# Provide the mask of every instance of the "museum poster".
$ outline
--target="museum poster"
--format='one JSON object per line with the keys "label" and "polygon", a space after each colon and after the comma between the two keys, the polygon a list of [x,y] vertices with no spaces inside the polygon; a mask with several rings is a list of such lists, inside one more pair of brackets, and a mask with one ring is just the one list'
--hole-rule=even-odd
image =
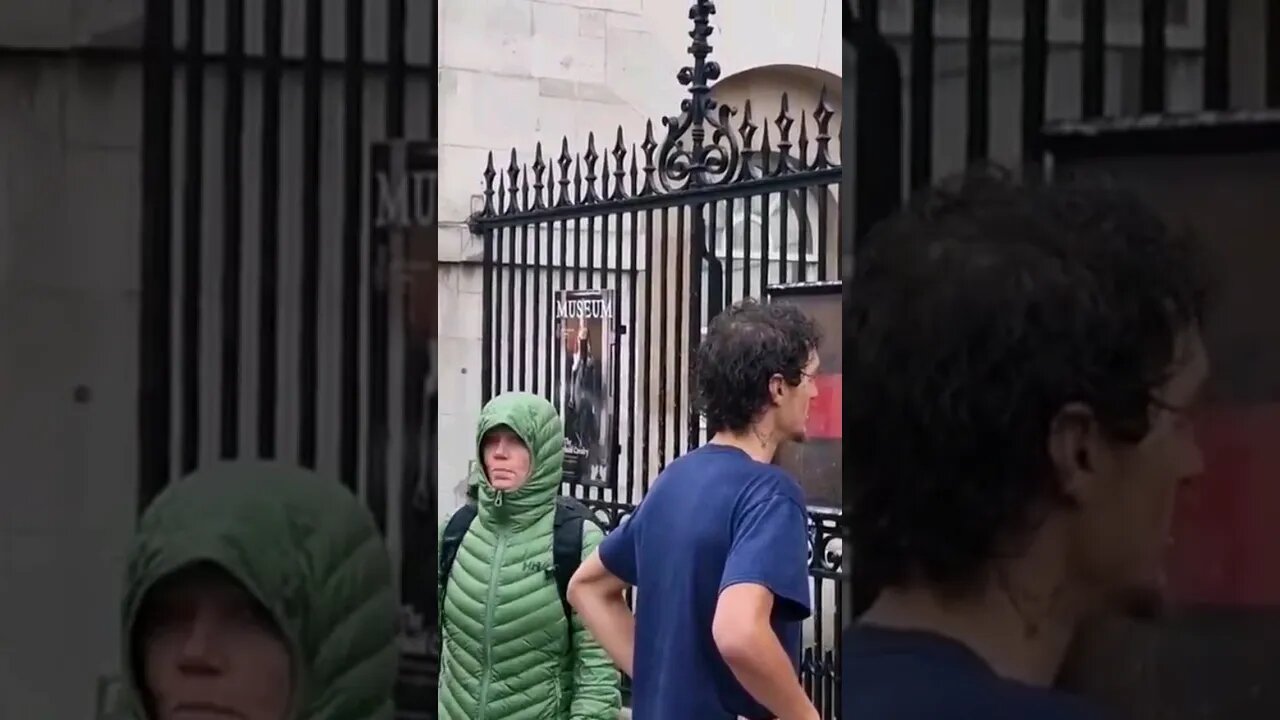
{"label": "museum poster", "polygon": [[407,657],[424,656],[434,648],[431,639],[437,623],[435,563],[423,560],[435,556],[436,527],[437,305],[437,147],[435,141],[395,140],[375,143],[372,149],[372,219],[370,270],[368,457],[367,480],[370,498],[381,495],[377,505],[398,516],[399,534],[387,540],[399,549],[399,580],[401,612],[401,646]]}
{"label": "museum poster", "polygon": [[616,429],[615,402],[616,323],[615,291],[608,289],[562,290],[557,292],[553,310],[557,339],[562,351],[556,353],[561,359],[559,391],[565,429],[564,456],[564,480],[569,483],[592,487],[612,487]]}

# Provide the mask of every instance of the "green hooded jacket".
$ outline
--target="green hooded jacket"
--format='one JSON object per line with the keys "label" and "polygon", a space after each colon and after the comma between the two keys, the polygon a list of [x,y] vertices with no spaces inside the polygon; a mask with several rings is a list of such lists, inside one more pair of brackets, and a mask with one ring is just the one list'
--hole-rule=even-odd
{"label": "green hooded jacket", "polygon": [[132,718],[146,719],[135,661],[135,623],[147,592],[168,575],[201,561],[213,563],[238,580],[270,613],[288,641],[295,670],[293,710],[288,720],[391,720],[397,667],[397,606],[388,551],[369,513],[344,486],[299,468],[263,462],[240,462],[215,465],[171,486],[154,501],[143,516],[130,551],[123,608],[123,661],[126,699]]}
{"label": "green hooded jacket", "polygon": [[[518,491],[498,493],[481,477],[478,483],[477,516],[458,548],[441,610],[443,643],[439,689],[439,720],[617,720],[620,710],[619,674],[612,662],[575,615],[570,633],[552,571],[554,509],[562,478],[564,431],[557,410],[542,397],[524,393],[507,393],[492,400],[483,408],[477,430],[477,458],[482,439],[489,431],[505,425],[518,435],[531,452],[531,477]],[[598,528],[585,522],[582,558],[589,556],[603,538]],[[447,520],[440,525],[441,540]]]}

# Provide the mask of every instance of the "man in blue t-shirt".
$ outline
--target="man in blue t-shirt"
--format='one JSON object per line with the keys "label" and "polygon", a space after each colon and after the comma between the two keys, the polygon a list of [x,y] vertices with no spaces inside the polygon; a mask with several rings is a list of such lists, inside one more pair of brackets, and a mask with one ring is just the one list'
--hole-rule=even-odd
{"label": "man in blue t-shirt", "polygon": [[1204,294],[1199,247],[1119,188],[1064,183],[1022,186],[996,173],[980,173],[939,186],[920,206],[881,227],[862,244],[845,308],[844,441],[849,551],[860,619],[845,635],[842,648],[842,715],[848,720],[1085,720],[1100,712],[1053,687],[1078,628],[1102,614],[1149,612],[1159,607],[1163,588],[1162,566],[1177,489],[1204,469],[1191,418],[1209,371],[1200,331]]}
{"label": "man in blue t-shirt", "polygon": [[[807,515],[802,492],[793,478],[770,462],[781,442],[803,440],[809,404],[816,394],[818,331],[814,323],[792,306],[744,301],[732,306],[713,320],[696,357],[696,389],[700,408],[713,434],[710,443],[675,460],[660,474],[632,517],[602,543],[597,553],[584,562],[570,584],[569,597],[584,622],[621,669],[633,678],[633,717],[637,720],[816,720],[818,715],[798,680],[801,623],[810,613]],[[629,587],[637,587],[636,614],[633,618],[622,593]]]}

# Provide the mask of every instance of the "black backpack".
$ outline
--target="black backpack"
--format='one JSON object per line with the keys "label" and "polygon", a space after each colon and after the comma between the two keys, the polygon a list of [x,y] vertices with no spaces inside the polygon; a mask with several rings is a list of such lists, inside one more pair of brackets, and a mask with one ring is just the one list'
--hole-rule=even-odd
{"label": "black backpack", "polygon": [[[569,582],[581,563],[583,543],[584,523],[592,523],[604,533],[605,529],[593,512],[579,500],[573,497],[557,496],[555,506],[553,540],[553,572],[570,635],[572,635],[572,608],[568,601],[567,594]],[[439,573],[441,603],[445,597],[450,573],[459,547],[477,513],[476,505],[469,501],[451,517],[446,525],[441,542]]]}

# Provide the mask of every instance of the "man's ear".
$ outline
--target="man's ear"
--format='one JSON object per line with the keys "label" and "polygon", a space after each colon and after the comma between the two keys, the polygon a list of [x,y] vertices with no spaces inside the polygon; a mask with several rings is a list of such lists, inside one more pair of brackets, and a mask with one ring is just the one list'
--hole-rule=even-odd
{"label": "man's ear", "polygon": [[786,383],[785,378],[779,374],[774,374],[770,379],[768,384],[770,400],[773,404],[780,404]]}
{"label": "man's ear", "polygon": [[1091,408],[1081,403],[1071,403],[1064,406],[1051,421],[1047,441],[1047,450],[1061,493],[1077,501],[1088,494],[1090,480],[1096,475],[1100,436],[1097,420]]}

